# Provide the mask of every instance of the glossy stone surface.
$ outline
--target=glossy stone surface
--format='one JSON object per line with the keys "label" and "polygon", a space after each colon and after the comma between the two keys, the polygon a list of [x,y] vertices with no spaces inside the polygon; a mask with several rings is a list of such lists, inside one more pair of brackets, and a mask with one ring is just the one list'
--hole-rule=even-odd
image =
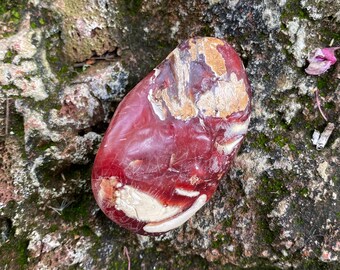
{"label": "glossy stone surface", "polygon": [[212,196],[221,178],[227,171],[246,133],[250,115],[250,88],[242,62],[233,48],[224,41],[214,38],[193,38],[182,43],[156,68],[138,84],[122,101],[115,112],[96,157],[92,175],[92,187],[97,203],[106,215],[120,226],[140,234],[160,234],[180,226],[199,210]]}

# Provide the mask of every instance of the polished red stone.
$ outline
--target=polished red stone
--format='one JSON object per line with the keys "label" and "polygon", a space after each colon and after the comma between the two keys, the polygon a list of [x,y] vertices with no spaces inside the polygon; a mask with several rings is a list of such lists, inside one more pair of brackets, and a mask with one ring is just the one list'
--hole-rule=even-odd
{"label": "polished red stone", "polygon": [[180,226],[205,204],[211,198],[221,178],[227,171],[247,131],[250,113],[250,88],[242,62],[233,48],[224,41],[214,38],[193,38],[182,43],[156,68],[138,84],[121,102],[112,119],[96,157],[92,175],[92,187],[97,203],[106,215],[120,226],[140,234],[160,234]]}

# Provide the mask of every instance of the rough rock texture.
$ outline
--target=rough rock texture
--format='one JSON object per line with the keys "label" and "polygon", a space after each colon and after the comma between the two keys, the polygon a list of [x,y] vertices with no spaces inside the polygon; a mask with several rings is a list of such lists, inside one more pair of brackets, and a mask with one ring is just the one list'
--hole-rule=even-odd
{"label": "rough rock texture", "polygon": [[[340,249],[339,222],[339,91],[339,64],[335,64],[327,73],[319,77],[307,75],[304,71],[308,52],[318,47],[339,46],[340,0],[317,1],[313,0],[195,1],[57,0],[4,1],[0,4],[0,264],[5,269],[127,269],[130,260],[132,269],[236,269],[248,267],[261,269],[265,266],[271,269],[339,269]],[[213,199],[182,227],[161,237],[142,237],[121,229],[108,220],[99,210],[90,191],[90,173],[94,155],[118,101],[181,41],[196,35],[221,37],[233,45],[244,60],[253,90],[253,110],[249,133],[229,175],[220,185]],[[329,121],[336,125],[325,148],[317,151],[311,140],[314,130],[323,131],[327,124],[318,110],[313,90],[319,88],[321,105]]]}

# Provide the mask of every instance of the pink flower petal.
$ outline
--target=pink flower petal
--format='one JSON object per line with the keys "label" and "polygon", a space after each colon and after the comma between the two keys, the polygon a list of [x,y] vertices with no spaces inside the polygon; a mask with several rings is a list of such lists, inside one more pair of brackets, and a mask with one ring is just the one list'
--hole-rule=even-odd
{"label": "pink flower petal", "polygon": [[307,68],[306,67],[305,72],[309,74],[310,75],[319,75],[326,72],[331,66],[333,64],[329,61],[324,61],[320,62],[311,62]]}
{"label": "pink flower petal", "polygon": [[322,52],[327,60],[331,61],[331,65],[333,65],[337,60],[335,56],[335,51],[339,49],[340,49],[340,47],[334,47],[330,48],[324,48],[323,47]]}
{"label": "pink flower petal", "polygon": [[340,47],[333,47],[329,48],[322,48],[324,49],[317,48],[310,53],[307,60],[308,60],[309,64],[307,68],[306,67],[305,72],[311,75],[320,75],[326,72],[337,60],[335,56],[335,51],[339,49],[340,49]]}

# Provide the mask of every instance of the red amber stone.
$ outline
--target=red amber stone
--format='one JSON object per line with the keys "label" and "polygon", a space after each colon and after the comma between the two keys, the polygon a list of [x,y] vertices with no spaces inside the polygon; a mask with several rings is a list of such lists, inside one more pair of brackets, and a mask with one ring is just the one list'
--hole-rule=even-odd
{"label": "red amber stone", "polygon": [[212,196],[221,178],[227,171],[246,133],[249,122],[251,92],[243,64],[234,49],[224,41],[216,38],[206,37],[189,39],[172,51],[166,59],[130,91],[117,108],[97,154],[92,173],[92,187],[95,198],[102,211],[112,220],[121,226],[139,234],[149,235],[164,233],[181,225],[197,212]]}

